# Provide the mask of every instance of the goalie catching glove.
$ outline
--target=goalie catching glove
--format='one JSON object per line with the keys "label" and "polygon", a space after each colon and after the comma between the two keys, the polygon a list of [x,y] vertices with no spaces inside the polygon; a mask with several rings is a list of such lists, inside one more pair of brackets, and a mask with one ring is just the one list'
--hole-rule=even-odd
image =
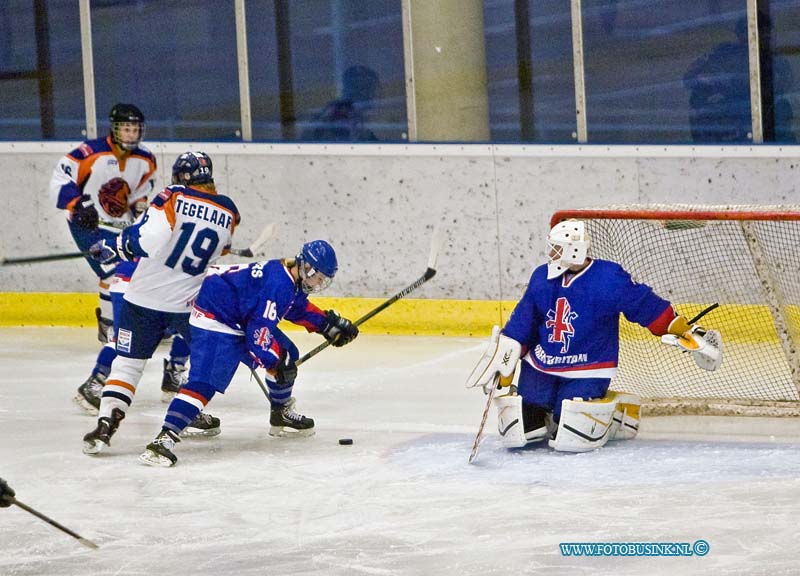
{"label": "goalie catching glove", "polygon": [[334,347],[340,347],[349,343],[355,339],[359,332],[358,327],[349,320],[340,316],[335,310],[328,310],[326,313],[326,323],[320,332],[325,339]]}
{"label": "goalie catching glove", "polygon": [[492,333],[486,350],[468,378],[465,384],[467,388],[482,386],[485,393],[488,393],[489,387],[494,381],[495,375],[500,374],[499,386],[511,386],[515,369],[521,355],[521,344],[515,340],[502,334],[499,326],[493,326]]}
{"label": "goalie catching glove", "polygon": [[697,365],[701,368],[708,371],[714,371],[721,365],[723,348],[721,335],[718,331],[706,329],[696,325],[691,325],[685,317],[679,316],[673,319],[668,328],[668,333],[661,337],[662,343],[680,348],[685,352],[689,352]]}

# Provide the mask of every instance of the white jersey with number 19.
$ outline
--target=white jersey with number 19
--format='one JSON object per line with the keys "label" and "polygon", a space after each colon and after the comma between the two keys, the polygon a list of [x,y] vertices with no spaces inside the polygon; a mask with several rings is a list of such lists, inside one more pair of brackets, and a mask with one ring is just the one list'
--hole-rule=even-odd
{"label": "white jersey with number 19", "polygon": [[139,252],[148,254],[140,260],[125,295],[125,300],[142,307],[166,312],[189,313],[209,266],[220,256],[229,251],[235,226],[240,222],[239,212],[232,200],[226,196],[198,190],[188,186],[174,185],[166,188],[154,199],[139,222],[124,231],[125,240]]}

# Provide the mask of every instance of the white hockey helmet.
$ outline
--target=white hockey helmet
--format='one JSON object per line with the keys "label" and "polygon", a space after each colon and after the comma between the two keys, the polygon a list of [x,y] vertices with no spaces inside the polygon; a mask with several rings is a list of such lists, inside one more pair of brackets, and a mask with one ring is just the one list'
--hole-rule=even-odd
{"label": "white hockey helmet", "polygon": [[553,279],[559,277],[572,266],[583,264],[587,256],[590,244],[590,240],[584,221],[574,220],[566,220],[555,225],[550,231],[547,239],[548,247],[548,270],[547,279]]}

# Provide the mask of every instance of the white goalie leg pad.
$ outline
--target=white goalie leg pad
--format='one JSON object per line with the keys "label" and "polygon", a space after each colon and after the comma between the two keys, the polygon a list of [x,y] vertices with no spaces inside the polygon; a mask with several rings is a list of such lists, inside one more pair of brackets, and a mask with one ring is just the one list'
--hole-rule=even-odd
{"label": "white goalie leg pad", "polygon": [[614,416],[617,403],[612,399],[604,398],[588,402],[578,398],[573,400],[563,400],[561,414],[555,439],[549,441],[549,446],[557,451],[572,452],[587,452],[600,448],[606,444],[614,432]]}
{"label": "white goalie leg pad", "polygon": [[507,394],[494,398],[493,402],[497,410],[497,421],[498,433],[500,434],[503,446],[507,448],[515,448],[524,446],[527,443],[525,438],[522,409],[522,398],[518,395]]}
{"label": "white goalie leg pad", "polygon": [[498,433],[500,434],[503,446],[507,448],[517,448],[522,447],[531,442],[544,439],[548,436],[548,428],[545,426],[525,433],[522,403],[522,397],[514,393],[510,393],[494,398],[493,402],[497,410],[497,419]]}
{"label": "white goalie leg pad", "polygon": [[637,395],[625,392],[609,391],[604,399],[609,398],[616,403],[616,408],[613,416],[613,420],[611,435],[611,440],[623,440],[632,439],[637,435],[639,428],[641,404],[641,398]]}
{"label": "white goalie leg pad", "polygon": [[467,379],[465,386],[469,388],[479,386],[486,387],[494,378],[495,374],[499,373],[504,378],[512,376],[521,354],[521,343],[500,333],[500,326],[494,326],[487,349]]}
{"label": "white goalie leg pad", "polygon": [[670,334],[663,335],[661,338],[662,343],[680,348],[684,351],[690,352],[693,359],[698,366],[703,369],[709,371],[713,371],[721,366],[723,354],[723,347],[721,334],[717,331],[711,330],[704,332],[693,330],[685,333],[681,336]]}

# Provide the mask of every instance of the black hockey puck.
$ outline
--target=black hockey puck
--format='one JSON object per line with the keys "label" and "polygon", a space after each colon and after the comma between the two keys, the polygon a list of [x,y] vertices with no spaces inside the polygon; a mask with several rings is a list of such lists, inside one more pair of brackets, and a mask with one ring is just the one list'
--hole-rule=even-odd
{"label": "black hockey puck", "polygon": [[340,445],[351,445],[353,444],[353,440],[349,438],[342,438],[338,441]]}

